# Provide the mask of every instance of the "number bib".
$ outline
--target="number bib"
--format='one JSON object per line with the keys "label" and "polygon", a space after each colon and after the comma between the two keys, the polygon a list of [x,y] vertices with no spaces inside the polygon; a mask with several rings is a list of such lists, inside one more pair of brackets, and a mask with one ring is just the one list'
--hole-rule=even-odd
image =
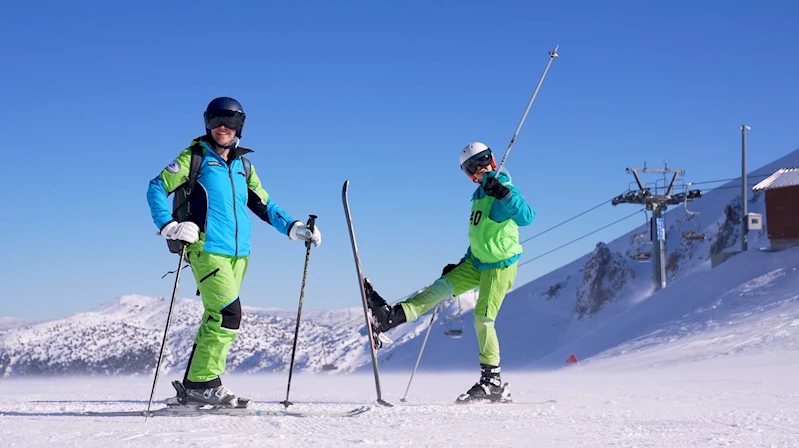
{"label": "number bib", "polygon": [[473,200],[469,225],[469,240],[472,254],[483,263],[496,263],[522,253],[522,247],[519,241],[518,225],[511,219],[499,223],[488,218],[491,208],[496,198],[487,195],[481,199]]}

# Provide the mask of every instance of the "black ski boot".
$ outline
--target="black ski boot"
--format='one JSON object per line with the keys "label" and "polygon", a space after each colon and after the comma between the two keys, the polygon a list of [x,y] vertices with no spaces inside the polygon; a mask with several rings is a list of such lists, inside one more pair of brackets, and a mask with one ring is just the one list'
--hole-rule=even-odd
{"label": "black ski boot", "polygon": [[406,317],[402,306],[398,304],[391,306],[375,291],[367,279],[364,279],[364,286],[366,291],[369,306],[375,321],[372,328],[379,333],[385,332],[401,324],[406,322]]}
{"label": "black ski boot", "polygon": [[367,302],[372,316],[372,329],[376,340],[377,348],[382,347],[382,341],[391,342],[383,333],[407,321],[402,305],[398,304],[391,306],[377,293],[369,282],[365,277],[363,282],[367,298]]}
{"label": "black ski boot", "polygon": [[460,395],[456,400],[456,404],[491,403],[508,403],[512,402],[508,383],[502,384],[500,374],[500,367],[483,364],[481,364],[481,379],[465,393]]}

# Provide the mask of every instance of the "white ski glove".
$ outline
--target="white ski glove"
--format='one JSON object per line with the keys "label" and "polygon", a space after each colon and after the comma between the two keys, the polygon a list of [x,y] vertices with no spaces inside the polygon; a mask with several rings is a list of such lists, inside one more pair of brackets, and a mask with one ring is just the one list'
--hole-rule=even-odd
{"label": "white ski glove", "polygon": [[197,225],[190,221],[179,222],[173,221],[169,223],[161,230],[160,235],[167,239],[174,240],[180,240],[190,244],[196,242],[199,238],[199,229]]}
{"label": "white ski glove", "polygon": [[321,243],[321,233],[318,227],[314,225],[313,234],[307,225],[299,221],[296,221],[291,228],[289,232],[289,238],[293,240],[311,241],[317,248]]}

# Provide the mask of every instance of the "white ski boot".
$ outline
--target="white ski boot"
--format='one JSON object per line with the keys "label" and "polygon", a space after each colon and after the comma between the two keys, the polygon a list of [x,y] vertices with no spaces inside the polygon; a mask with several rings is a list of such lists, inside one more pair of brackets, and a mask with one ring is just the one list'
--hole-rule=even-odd
{"label": "white ski boot", "polygon": [[176,396],[166,399],[165,403],[170,406],[179,406],[212,407],[216,408],[227,407],[235,407],[237,408],[248,407],[250,403],[249,399],[237,396],[225,386],[220,386],[212,388],[198,389],[186,389],[182,382],[173,380],[172,384],[176,391]]}

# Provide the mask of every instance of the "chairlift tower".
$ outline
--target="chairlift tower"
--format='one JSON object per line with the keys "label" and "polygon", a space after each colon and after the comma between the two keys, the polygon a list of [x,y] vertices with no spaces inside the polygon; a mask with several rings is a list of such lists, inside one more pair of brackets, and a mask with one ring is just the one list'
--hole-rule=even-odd
{"label": "chairlift tower", "polygon": [[[666,240],[666,234],[663,215],[669,206],[682,204],[702,196],[701,190],[689,190],[685,187],[683,192],[674,193],[677,177],[685,174],[685,170],[679,169],[669,169],[664,162],[664,168],[648,168],[645,163],[643,168],[627,167],[625,172],[633,174],[638,187],[638,191],[631,190],[615,198],[611,201],[614,206],[620,204],[635,204],[644,205],[645,209],[651,212],[651,217],[649,221],[649,235],[652,246],[653,281],[656,291],[666,287],[666,262],[665,258]],[[655,186],[654,191],[643,182],[640,173],[654,173],[663,174],[664,179],[671,173],[671,178],[667,186],[659,187]]]}

